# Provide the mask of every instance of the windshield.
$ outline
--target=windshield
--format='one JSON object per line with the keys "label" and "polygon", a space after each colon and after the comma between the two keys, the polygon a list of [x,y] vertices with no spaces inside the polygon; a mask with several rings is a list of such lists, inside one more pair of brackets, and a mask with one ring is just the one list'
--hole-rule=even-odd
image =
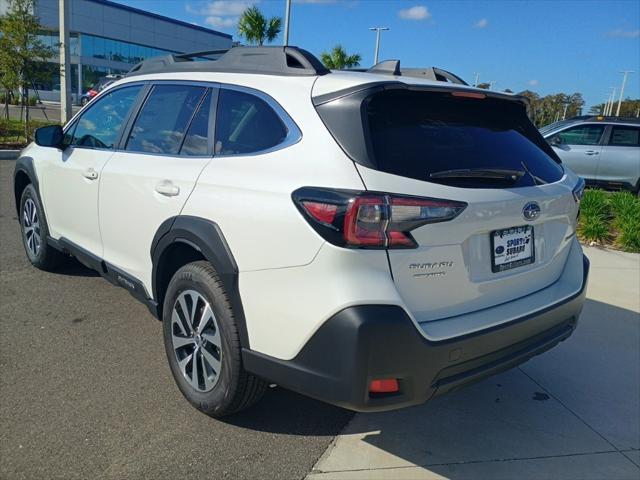
{"label": "windshield", "polygon": [[[487,98],[479,99],[452,96],[450,92],[420,92],[405,90],[389,90],[372,95],[366,103],[365,109],[370,155],[373,155],[378,170],[411,178],[464,187],[492,188],[509,187],[521,187],[558,181],[563,173],[551,149],[527,118],[522,104],[507,100]],[[469,170],[474,171],[484,170],[526,172],[522,175],[468,174]],[[455,173],[444,175],[431,175],[447,171]],[[456,174],[460,170],[468,171]]]}

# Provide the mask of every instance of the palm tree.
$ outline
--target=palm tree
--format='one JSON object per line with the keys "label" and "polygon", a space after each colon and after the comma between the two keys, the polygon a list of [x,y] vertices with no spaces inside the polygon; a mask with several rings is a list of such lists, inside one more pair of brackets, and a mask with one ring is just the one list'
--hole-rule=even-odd
{"label": "palm tree", "polygon": [[238,24],[238,31],[239,35],[245,38],[249,43],[254,44],[263,45],[265,40],[270,43],[277,37],[281,30],[281,25],[282,21],[280,17],[274,17],[267,19],[257,7],[253,6],[245,10],[241,15]]}
{"label": "palm tree", "polygon": [[326,67],[330,69],[341,69],[355,67],[359,66],[361,59],[361,54],[355,54],[349,55],[339,43],[329,52],[323,52],[321,55],[321,60]]}

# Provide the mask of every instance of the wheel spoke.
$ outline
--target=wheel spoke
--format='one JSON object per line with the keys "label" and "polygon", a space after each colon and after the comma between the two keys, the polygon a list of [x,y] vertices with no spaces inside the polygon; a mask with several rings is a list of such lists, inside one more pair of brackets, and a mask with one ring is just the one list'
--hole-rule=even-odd
{"label": "wheel spoke", "polygon": [[221,341],[219,333],[220,332],[216,329],[215,331],[206,331],[201,334],[202,338],[206,340],[208,342],[212,344],[217,348],[220,349],[221,347]]}
{"label": "wheel spoke", "polygon": [[187,307],[184,295],[180,295],[179,301],[182,312],[181,320],[183,324],[183,328],[189,333],[194,332],[189,321],[189,311]]}
{"label": "wheel spoke", "polygon": [[203,359],[209,365],[216,375],[218,375],[220,371],[221,362],[208,351],[206,347],[200,349]]}
{"label": "wheel spoke", "polygon": [[173,334],[172,337],[173,344],[174,350],[177,350],[185,346],[190,345],[194,345],[194,342],[192,337],[186,337],[180,336]]}
{"label": "wheel spoke", "polygon": [[197,354],[198,350],[197,348],[192,355],[192,368],[191,377],[188,379],[191,385],[197,390],[199,390],[198,370],[198,366],[200,362]]}
{"label": "wheel spoke", "polygon": [[191,309],[188,314],[189,320],[189,324],[192,331],[195,331],[196,326],[195,325],[195,316],[197,308],[198,301],[200,297],[194,292],[190,291],[186,293],[188,294],[191,300]]}
{"label": "wheel spoke", "polygon": [[188,335],[188,331],[186,330],[182,320],[176,308],[175,307],[172,313],[172,326],[177,325],[179,329],[182,336],[186,336]]}
{"label": "wheel spoke", "polygon": [[207,303],[205,307],[199,320],[197,328],[197,333],[202,333],[205,327],[214,317],[211,307]]}
{"label": "wheel spoke", "polygon": [[180,369],[184,376],[188,378],[186,371],[186,367],[189,362],[190,361],[191,361],[193,357],[195,352],[192,353],[186,356],[181,360],[178,361],[178,365]]}

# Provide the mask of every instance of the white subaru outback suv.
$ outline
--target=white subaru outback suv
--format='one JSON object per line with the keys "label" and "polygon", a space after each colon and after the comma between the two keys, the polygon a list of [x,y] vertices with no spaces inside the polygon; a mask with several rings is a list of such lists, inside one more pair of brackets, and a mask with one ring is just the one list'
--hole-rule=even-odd
{"label": "white subaru outback suv", "polygon": [[64,127],[43,127],[36,132],[36,141],[22,152],[15,169],[15,196],[27,257],[36,268],[53,269],[70,254],[143,302],[164,325],[164,342],[171,371],[182,393],[197,408],[212,416],[230,415],[255,403],[270,383],[357,411],[380,411],[417,404],[523,362],[572,335],[584,301],[588,264],[575,235],[583,182],[563,166],[558,157],[527,118],[525,100],[516,96],[471,88],[454,75],[438,69],[402,71],[397,61],[388,61],[362,72],[327,71],[309,52],[293,47],[236,47],[214,61],[193,61],[188,55],[148,59],[98,95]]}

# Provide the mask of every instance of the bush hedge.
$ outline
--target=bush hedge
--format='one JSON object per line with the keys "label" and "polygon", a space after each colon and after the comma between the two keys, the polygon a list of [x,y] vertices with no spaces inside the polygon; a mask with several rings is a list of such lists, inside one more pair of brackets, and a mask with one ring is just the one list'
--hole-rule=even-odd
{"label": "bush hedge", "polygon": [[587,189],[581,199],[578,235],[583,242],[613,246],[629,252],[640,252],[640,198],[629,192],[607,192],[595,189]]}

